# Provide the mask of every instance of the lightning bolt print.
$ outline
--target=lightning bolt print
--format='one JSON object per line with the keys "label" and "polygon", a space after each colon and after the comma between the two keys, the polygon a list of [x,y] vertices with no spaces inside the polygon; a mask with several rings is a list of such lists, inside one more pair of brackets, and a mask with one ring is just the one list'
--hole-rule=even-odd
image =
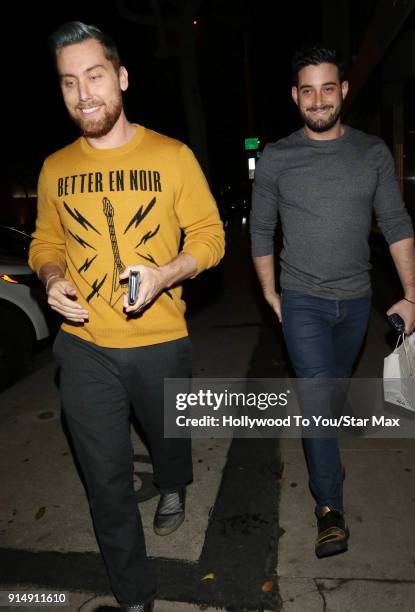
{"label": "lightning bolt print", "polygon": [[135,248],[137,248],[143,244],[146,244],[148,240],[149,240],[155,236],[158,232],[160,228],[160,223],[154,231],[150,231],[145,234],[144,235],[141,239],[139,243],[137,244]]}
{"label": "lightning bolt print", "polygon": [[95,255],[92,259],[88,259],[88,256],[82,266],[78,269],[78,271],[79,273],[84,272],[86,272],[89,268],[98,255]]}
{"label": "lightning bolt print", "polygon": [[148,214],[156,203],[156,197],[153,197],[153,198],[143,210],[143,205],[139,208],[137,212],[131,220],[124,232],[125,235],[134,223],[135,223],[135,228],[139,227],[138,226],[142,221]]}
{"label": "lightning bolt print", "polygon": [[66,210],[72,218],[76,220],[87,232],[88,230],[88,226],[93,230],[101,236],[100,232],[85,218],[75,207],[74,209],[74,213],[69,206],[64,201],[64,206]]}
{"label": "lightning bolt print", "polygon": [[99,295],[99,291],[102,286],[104,283],[107,276],[107,274],[106,273],[100,282],[99,283],[97,278],[92,284],[92,290],[91,292],[86,299],[87,299],[88,304],[92,298],[96,295]]}
{"label": "lightning bolt print", "polygon": [[136,254],[138,255],[147,261],[148,261],[156,266],[158,265],[152,256],[152,255],[148,253],[147,256],[143,255],[139,253]]}
{"label": "lightning bolt print", "polygon": [[84,248],[89,247],[96,251],[95,247],[94,247],[84,240],[79,236],[78,235],[73,233],[69,230],[68,229],[69,234]]}

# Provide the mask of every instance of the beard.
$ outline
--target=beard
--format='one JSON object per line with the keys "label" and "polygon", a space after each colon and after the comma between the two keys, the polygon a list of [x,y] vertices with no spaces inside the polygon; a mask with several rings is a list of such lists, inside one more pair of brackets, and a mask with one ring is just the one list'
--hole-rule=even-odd
{"label": "beard", "polygon": [[[91,138],[99,138],[105,136],[111,131],[121,114],[123,108],[121,92],[119,94],[116,100],[110,104],[105,106],[104,116],[100,119],[96,119],[88,118],[88,116],[79,116],[79,114],[74,114],[70,113],[73,120],[80,129],[84,137]],[[88,107],[102,106],[101,102],[98,104],[90,103]]]}
{"label": "beard", "polygon": [[338,106],[338,107],[323,106],[322,109],[333,109],[330,113],[327,118],[320,118],[314,119],[307,113],[316,109],[313,107],[308,108],[307,111],[300,110],[301,115],[306,126],[312,131],[319,133],[323,133],[329,130],[335,126],[340,116],[342,108],[342,100]]}

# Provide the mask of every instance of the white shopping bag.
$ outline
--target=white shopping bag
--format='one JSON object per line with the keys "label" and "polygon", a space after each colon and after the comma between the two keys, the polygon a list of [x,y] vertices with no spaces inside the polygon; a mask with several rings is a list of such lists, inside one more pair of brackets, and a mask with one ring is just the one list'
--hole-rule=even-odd
{"label": "white shopping bag", "polygon": [[[402,335],[398,340],[397,346],[393,352],[384,359],[383,381],[384,389],[384,397],[385,401],[395,404],[412,411],[415,411],[415,332],[409,336]],[[402,343],[399,342],[402,337]]]}

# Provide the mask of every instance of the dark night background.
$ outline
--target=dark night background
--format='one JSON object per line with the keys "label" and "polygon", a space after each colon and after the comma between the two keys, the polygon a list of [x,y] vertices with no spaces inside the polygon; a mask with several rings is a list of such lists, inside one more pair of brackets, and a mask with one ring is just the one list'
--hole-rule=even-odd
{"label": "dark night background", "polygon": [[[158,0],[164,23],[177,16],[184,5],[196,10],[187,12],[198,23],[193,25],[198,78],[207,134],[209,178],[214,191],[229,183],[237,190],[242,184],[248,193],[247,162],[243,145],[245,137],[260,136],[262,148],[267,141],[274,141],[301,125],[290,95],[291,80],[290,61],[293,51],[306,41],[321,40],[326,44],[338,44],[349,57],[356,56],[378,5],[386,3],[371,0],[292,2],[229,0],[208,0],[191,2],[184,0]],[[77,131],[67,116],[61,97],[53,65],[47,47],[47,38],[50,32],[65,21],[78,20],[97,25],[112,35],[118,45],[123,62],[129,71],[130,86],[125,98],[127,116],[131,120],[191,144],[180,86],[180,62],[174,55],[161,52],[156,28],[134,23],[122,15],[122,7],[147,18],[152,16],[150,0],[109,0],[105,2],[73,0],[69,3],[15,3],[10,5],[8,19],[3,22],[3,147],[4,155],[1,191],[6,195],[12,185],[24,183],[26,190],[34,187],[43,158],[77,137]],[[388,110],[382,109],[382,72],[386,53],[377,69],[371,73],[369,92],[360,96],[354,106],[354,124],[367,130],[367,117],[377,113],[382,115],[385,125],[369,126],[369,131],[376,131],[394,146],[394,137]],[[180,34],[167,31],[168,45],[176,48],[180,42]],[[413,98],[413,78],[404,77],[406,98]],[[412,31],[413,15],[398,29]],[[410,113],[413,103],[406,105],[406,124]]]}
{"label": "dark night background", "polygon": [[[304,4],[299,12],[298,4],[274,2],[246,2],[235,0],[206,0],[195,14],[196,45],[199,81],[207,126],[210,162],[214,179],[225,180],[223,174],[244,175],[243,138],[260,132],[274,140],[297,125],[298,120],[290,98],[290,59],[293,49],[312,33],[313,38],[319,39],[321,19],[318,2]],[[6,113],[8,162],[38,164],[45,156],[78,136],[66,114],[47,48],[47,35],[63,22],[75,19],[95,24],[113,35],[130,76],[130,86],[124,100],[129,119],[188,142],[183,106],[180,93],[178,60],[174,57],[157,58],[158,39],[156,29],[138,25],[122,18],[115,2],[75,1],[42,9],[42,4],[15,5],[12,9],[15,16],[9,19],[13,26],[9,34],[9,49],[3,55],[8,73],[4,81],[12,87],[10,115]],[[250,72],[252,76],[251,93],[254,103],[253,126],[249,126],[246,81],[248,68],[245,62],[245,36],[249,49]],[[130,6],[149,13],[148,2],[130,2]],[[174,10],[165,2],[167,16]]]}
{"label": "dark night background", "polygon": [[[304,4],[299,12],[298,4],[260,1],[256,2],[206,0],[194,16],[198,23],[195,27],[199,82],[206,119],[212,176],[216,183],[226,181],[226,176],[245,177],[245,162],[243,150],[243,138],[257,134],[259,130],[273,140],[299,123],[290,98],[290,57],[293,49],[311,34],[319,40],[321,19],[318,2]],[[158,39],[156,29],[132,23],[122,18],[115,2],[75,1],[42,8],[42,4],[16,4],[12,9],[14,16],[9,19],[13,26],[7,35],[9,48],[4,55],[7,74],[4,82],[12,86],[10,114],[6,112],[8,163],[39,168],[42,158],[78,135],[66,114],[47,47],[47,36],[56,27],[66,21],[76,19],[97,25],[113,35],[130,76],[130,86],[124,100],[129,119],[188,142],[183,106],[180,94],[178,61],[176,57],[157,58]],[[244,35],[248,38],[254,105],[254,133],[249,133],[246,87],[247,68],[244,59]],[[148,2],[131,2],[130,6],[148,13]],[[172,14],[172,8],[165,2],[166,15]]]}

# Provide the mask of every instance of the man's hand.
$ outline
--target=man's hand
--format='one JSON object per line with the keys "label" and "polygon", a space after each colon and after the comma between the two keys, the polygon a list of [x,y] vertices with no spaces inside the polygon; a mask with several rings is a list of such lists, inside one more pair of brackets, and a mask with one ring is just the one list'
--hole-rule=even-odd
{"label": "man's hand", "polygon": [[124,308],[125,312],[132,314],[138,313],[153,301],[167,286],[167,280],[166,275],[163,269],[150,267],[139,264],[141,265],[129,266],[124,270],[120,276],[121,281],[128,279],[130,271],[138,271],[140,275],[140,283],[137,300],[134,305],[128,305],[128,295],[124,295]]}
{"label": "man's hand", "polygon": [[73,284],[69,281],[62,277],[57,276],[50,279],[47,283],[47,289],[48,303],[52,309],[60,314],[69,321],[79,323],[84,323],[88,318],[88,311],[75,301],[77,298],[77,292]]}
{"label": "man's hand", "polygon": [[193,256],[183,250],[172,260],[167,264],[160,267],[149,267],[141,264],[132,266],[127,266],[120,276],[121,280],[128,280],[130,270],[140,272],[140,285],[138,293],[138,297],[135,305],[128,305],[128,296],[124,297],[124,310],[128,313],[135,313],[139,312],[152,302],[165,289],[169,289],[186,279],[194,276],[197,272],[197,261]]}
{"label": "man's hand", "polygon": [[253,256],[253,262],[259,281],[261,285],[264,297],[275,313],[280,323],[282,322],[281,309],[281,300],[279,295],[275,289],[275,276],[274,255],[266,255],[264,256]]}
{"label": "man's hand", "polygon": [[270,293],[264,294],[265,299],[274,311],[280,323],[282,322],[281,307],[281,300],[280,295],[275,292]]}
{"label": "man's hand", "polygon": [[402,299],[393,305],[386,313],[388,316],[395,313],[399,315],[403,319],[405,323],[405,334],[410,335],[413,331],[415,327],[415,305],[410,302],[406,300]]}

